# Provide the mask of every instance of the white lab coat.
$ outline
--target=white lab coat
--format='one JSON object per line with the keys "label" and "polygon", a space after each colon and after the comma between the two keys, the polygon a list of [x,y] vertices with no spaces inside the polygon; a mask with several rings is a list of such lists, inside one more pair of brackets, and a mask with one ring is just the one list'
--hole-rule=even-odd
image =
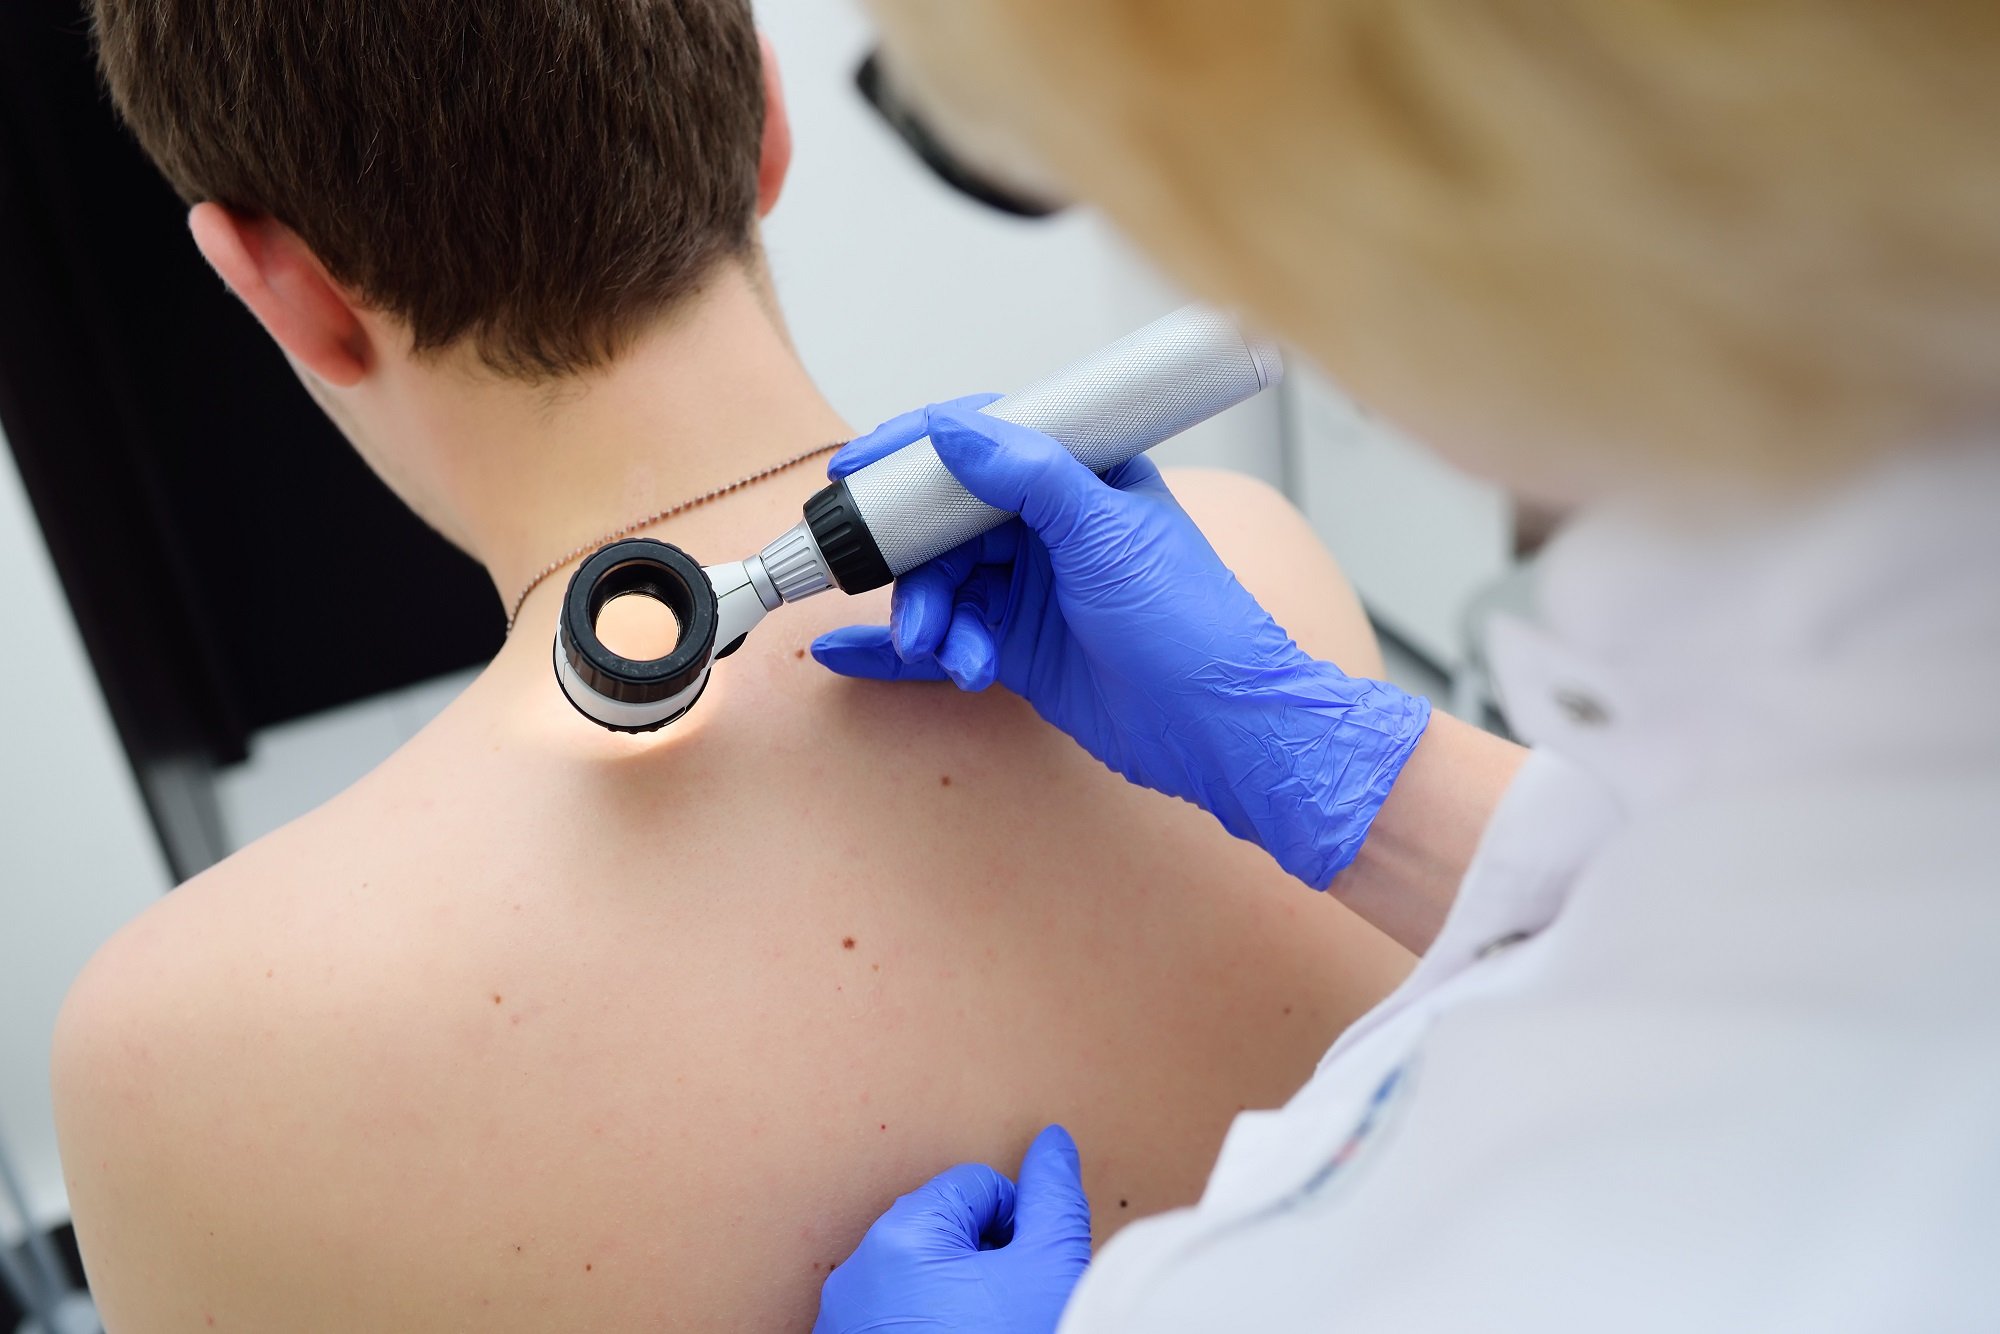
{"label": "white lab coat", "polygon": [[1538,748],[1498,810],[1441,935],[1405,985],[1343,1037],[1290,1105],[1237,1118],[1200,1205],[1131,1226],[1100,1254],[1065,1315],[1063,1334],[1198,1331],[1450,1332],[2000,1331],[2000,449],[1915,456],[1804,504],[1730,512],[1684,530],[1635,509],[1589,515],[1550,552],[1538,627],[1496,631],[1492,654],[1511,720]]}

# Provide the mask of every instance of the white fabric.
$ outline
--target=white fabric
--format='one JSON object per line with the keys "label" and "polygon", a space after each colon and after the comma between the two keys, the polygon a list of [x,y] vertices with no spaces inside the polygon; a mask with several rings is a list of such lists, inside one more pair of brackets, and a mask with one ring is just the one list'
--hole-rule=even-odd
{"label": "white fabric", "polygon": [[2000,1331],[2000,561],[2000,450],[1913,457],[1805,504],[1739,511],[1682,527],[1633,509],[1588,516],[1549,555],[1540,628],[1508,626],[1492,647],[1510,716],[1538,748],[1498,811],[1439,940],[1404,986],[1341,1040],[1289,1106],[1238,1117],[1200,1205],[1131,1226],[1099,1255],[1064,1319],[1063,1334],[1195,1331],[1758,1331]]}

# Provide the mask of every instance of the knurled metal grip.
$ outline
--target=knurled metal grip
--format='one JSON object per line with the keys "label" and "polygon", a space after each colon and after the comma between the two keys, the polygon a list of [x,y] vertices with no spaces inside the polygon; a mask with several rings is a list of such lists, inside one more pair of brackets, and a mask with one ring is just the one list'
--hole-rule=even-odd
{"label": "knurled metal grip", "polygon": [[[1102,472],[1279,382],[1283,361],[1272,344],[1247,339],[1228,316],[1211,309],[1190,305],[987,407],[982,412],[1048,433],[1095,472]],[[849,594],[877,587],[1012,517],[972,497],[945,468],[927,438],[870,464],[815,497],[807,515],[836,582]]]}

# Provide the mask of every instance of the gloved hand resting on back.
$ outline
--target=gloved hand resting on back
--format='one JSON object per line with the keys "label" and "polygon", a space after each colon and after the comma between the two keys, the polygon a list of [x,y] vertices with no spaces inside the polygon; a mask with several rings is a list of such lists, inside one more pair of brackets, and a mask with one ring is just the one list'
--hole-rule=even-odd
{"label": "gloved hand resting on back", "polygon": [[863,1334],[867,1331],[951,1331],[955,1334],[1051,1334],[1091,1257],[1090,1209],[1081,1184],[1077,1150],[1066,1130],[1052,1125],[1039,1134],[1023,1158],[1018,1185],[988,1166],[954,1166],[896,1202],[869,1230],[854,1253],[827,1278],[813,1334]]}
{"label": "gloved hand resting on back", "polygon": [[845,675],[886,680],[950,680],[971,691],[999,681],[1128,780],[1203,806],[1236,835],[1258,843],[1299,879],[1320,890],[1356,856],[1372,821],[1429,720],[1429,704],[1381,682],[1353,678],[1302,651],[1224,565],[1144,455],[1097,477],[1046,434],[980,413],[989,396],[930,406],[896,418],[836,453],[828,471],[837,478],[928,434],[945,466],[981,501],[1021,516],[903,576],[895,586],[890,627],[848,627],[822,636],[812,647],[817,661]]}

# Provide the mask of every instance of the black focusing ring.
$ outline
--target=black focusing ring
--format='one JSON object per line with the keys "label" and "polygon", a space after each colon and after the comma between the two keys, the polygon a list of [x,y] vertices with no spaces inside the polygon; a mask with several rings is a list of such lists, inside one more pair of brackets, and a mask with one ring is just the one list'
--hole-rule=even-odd
{"label": "black focusing ring", "polygon": [[[695,684],[711,660],[718,619],[717,600],[704,570],[680,548],[650,539],[628,539],[601,548],[578,569],[568,585],[559,627],[564,655],[582,683],[601,696],[624,703],[643,704],[668,699]],[[596,619],[608,601],[630,593],[643,593],[665,604],[679,620],[680,636],[672,652],[658,660],[633,660],[611,652],[596,633]]]}
{"label": "black focusing ring", "polygon": [[822,489],[806,502],[803,515],[832,577],[842,591],[851,595],[882,587],[894,577],[873,535],[861,516],[844,478]]}

